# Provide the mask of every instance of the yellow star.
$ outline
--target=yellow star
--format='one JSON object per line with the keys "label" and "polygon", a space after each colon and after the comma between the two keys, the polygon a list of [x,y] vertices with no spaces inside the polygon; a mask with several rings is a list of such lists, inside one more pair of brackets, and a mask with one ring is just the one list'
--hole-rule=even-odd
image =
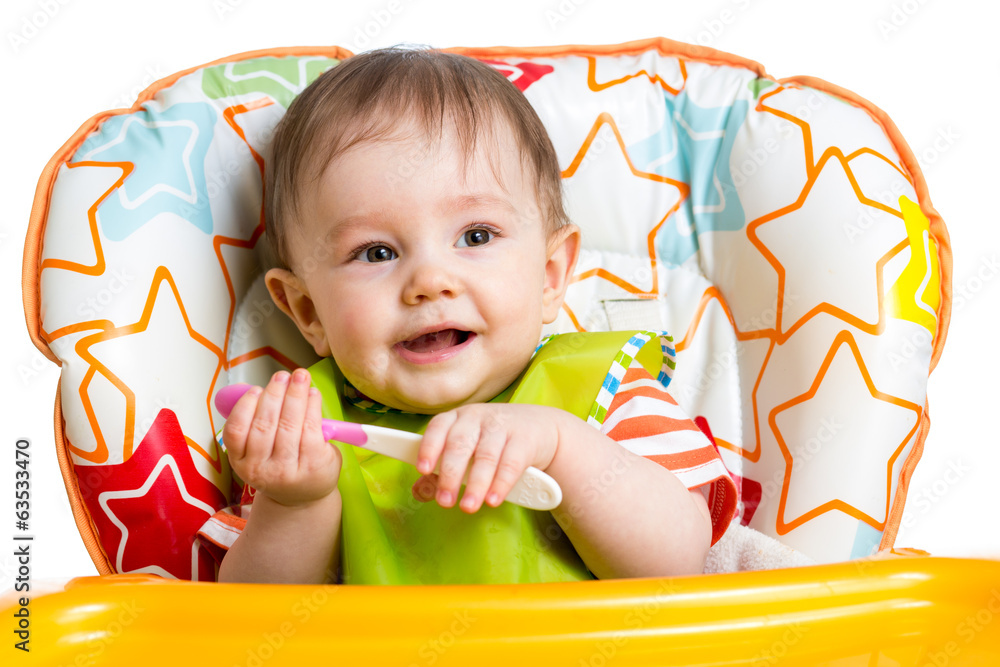
{"label": "yellow star", "polygon": [[902,195],[899,201],[906,229],[910,252],[909,261],[899,277],[889,290],[886,299],[886,308],[889,315],[924,326],[933,336],[937,329],[937,310],[940,304],[940,270],[938,264],[938,251],[936,242],[930,237],[928,220],[916,203]]}

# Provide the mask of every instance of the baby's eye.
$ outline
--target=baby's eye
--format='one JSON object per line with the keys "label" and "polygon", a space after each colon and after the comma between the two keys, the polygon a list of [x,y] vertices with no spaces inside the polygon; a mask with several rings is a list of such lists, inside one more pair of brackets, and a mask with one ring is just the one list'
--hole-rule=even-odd
{"label": "baby's eye", "polygon": [[488,230],[483,228],[474,228],[464,232],[458,244],[459,247],[471,247],[485,245],[493,238],[494,234]]}
{"label": "baby's eye", "polygon": [[363,250],[358,254],[358,258],[362,261],[374,263],[384,262],[392,260],[397,257],[396,253],[390,248],[384,245],[375,245]]}

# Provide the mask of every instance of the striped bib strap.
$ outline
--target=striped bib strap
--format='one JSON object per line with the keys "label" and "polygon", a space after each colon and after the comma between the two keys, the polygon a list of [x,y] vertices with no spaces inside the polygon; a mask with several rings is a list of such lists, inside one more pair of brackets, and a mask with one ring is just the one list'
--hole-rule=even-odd
{"label": "striped bib strap", "polygon": [[639,331],[632,336],[616,354],[587,417],[587,423],[599,429],[607,416],[607,412],[620,386],[621,380],[643,346],[655,337],[659,338],[663,361],[657,379],[664,387],[668,386],[672,378],[676,364],[676,352],[673,346],[673,339],[667,332]]}

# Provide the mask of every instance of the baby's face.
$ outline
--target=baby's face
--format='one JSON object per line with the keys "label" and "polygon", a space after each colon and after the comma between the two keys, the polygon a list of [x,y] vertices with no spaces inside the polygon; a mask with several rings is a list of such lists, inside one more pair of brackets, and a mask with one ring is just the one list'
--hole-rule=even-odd
{"label": "baby's face", "polygon": [[[411,138],[357,145],[329,166],[313,191],[303,192],[301,223],[291,237],[294,269],[314,307],[316,324],[311,341],[319,354],[333,357],[347,379],[371,399],[402,410],[431,413],[492,398],[510,384],[526,366],[540,337],[541,327],[557,316],[566,282],[550,259],[551,244],[531,185],[523,170],[512,138],[505,132],[495,159],[502,185],[498,183],[486,158],[487,142],[480,141],[466,168],[456,137],[446,131],[440,143],[431,143],[418,131]],[[552,238],[565,238],[567,234],[556,232]]]}

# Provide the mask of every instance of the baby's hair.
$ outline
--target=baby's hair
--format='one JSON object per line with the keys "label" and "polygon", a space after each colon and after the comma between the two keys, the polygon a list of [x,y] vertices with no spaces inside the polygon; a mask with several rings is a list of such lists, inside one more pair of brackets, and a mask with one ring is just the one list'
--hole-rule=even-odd
{"label": "baby's hair", "polygon": [[[523,94],[496,69],[471,57],[425,48],[390,47],[354,55],[321,75],[294,100],[275,130],[265,183],[265,221],[273,262],[284,268],[291,268],[287,231],[298,216],[303,189],[314,184],[303,179],[319,179],[328,164],[357,144],[395,138],[406,120],[415,120],[429,137],[441,137],[447,120],[452,122],[466,162],[471,158],[479,138],[496,139],[492,129],[499,123],[507,126],[517,144],[522,164],[528,169],[547,234],[568,223],[562,200],[561,175],[555,151],[542,122]],[[498,173],[493,151],[488,152],[495,177]]]}

